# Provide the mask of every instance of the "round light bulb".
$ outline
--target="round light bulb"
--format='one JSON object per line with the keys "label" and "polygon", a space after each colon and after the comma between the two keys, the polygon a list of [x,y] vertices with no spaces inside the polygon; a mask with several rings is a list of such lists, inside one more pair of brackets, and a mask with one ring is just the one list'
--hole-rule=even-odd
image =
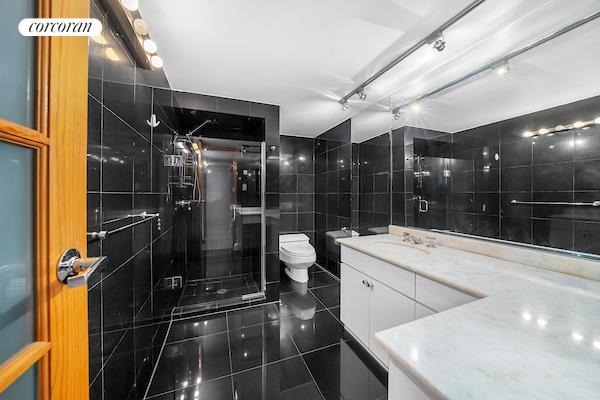
{"label": "round light bulb", "polygon": [[158,68],[162,68],[163,66],[163,62],[162,58],[156,55],[155,55],[151,57],[151,63],[153,67]]}
{"label": "round light bulb", "polygon": [[544,135],[550,132],[549,131],[549,130],[545,128],[540,128],[542,129],[539,129],[538,133],[542,135]]}
{"label": "round light bulb", "polygon": [[142,36],[147,35],[149,31],[147,23],[142,19],[138,18],[133,21],[133,25],[135,32]]}
{"label": "round light bulb", "polygon": [[581,121],[577,121],[572,125],[576,128],[580,128],[584,126],[584,123]]}
{"label": "round light bulb", "polygon": [[130,11],[134,11],[138,10],[139,6],[139,4],[138,0],[120,0],[121,3],[123,7]]}
{"label": "round light bulb", "polygon": [[566,128],[562,125],[557,125],[555,128],[556,131],[561,131],[565,129]]}
{"label": "round light bulb", "polygon": [[145,39],[143,42],[143,46],[144,50],[150,54],[152,54],[156,53],[158,48],[157,47],[156,43],[153,40],[149,39]]}
{"label": "round light bulb", "polygon": [[522,136],[526,138],[528,137],[532,137],[534,135],[533,132],[529,131],[525,131]]}
{"label": "round light bulb", "polygon": [[410,106],[411,111],[415,112],[419,112],[421,109],[421,107],[419,103],[417,102],[412,102]]}

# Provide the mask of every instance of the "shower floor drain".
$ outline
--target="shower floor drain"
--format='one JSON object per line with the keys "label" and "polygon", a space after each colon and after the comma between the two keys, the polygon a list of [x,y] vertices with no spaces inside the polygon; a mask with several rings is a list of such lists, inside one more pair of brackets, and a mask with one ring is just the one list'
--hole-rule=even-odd
{"label": "shower floor drain", "polygon": [[222,295],[226,294],[229,291],[226,289],[220,289],[216,291],[217,294]]}

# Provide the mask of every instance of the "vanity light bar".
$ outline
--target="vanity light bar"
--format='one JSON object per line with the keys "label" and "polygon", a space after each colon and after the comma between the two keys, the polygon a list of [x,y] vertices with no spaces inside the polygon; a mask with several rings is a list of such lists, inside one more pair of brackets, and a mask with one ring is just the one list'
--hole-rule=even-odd
{"label": "vanity light bar", "polygon": [[556,133],[559,133],[573,129],[586,129],[592,125],[596,125],[600,124],[600,116],[594,120],[584,121],[577,121],[571,124],[565,125],[558,125],[553,128],[542,128],[536,131],[527,131],[523,132],[522,136],[526,138],[534,138],[547,135],[552,135]]}
{"label": "vanity light bar", "polygon": [[481,67],[457,79],[402,104],[396,107],[392,107],[391,113],[395,120],[400,118],[400,111],[408,107],[412,104],[419,103],[424,99],[434,95],[461,83],[469,79],[486,71],[495,70],[499,76],[509,72],[508,61],[524,53],[548,42],[600,17],[600,10],[589,16],[574,22],[528,45],[492,62]]}

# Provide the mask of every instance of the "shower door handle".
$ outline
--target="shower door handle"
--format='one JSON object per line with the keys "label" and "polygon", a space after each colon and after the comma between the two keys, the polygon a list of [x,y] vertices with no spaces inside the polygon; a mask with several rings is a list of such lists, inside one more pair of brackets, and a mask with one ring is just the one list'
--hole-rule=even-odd
{"label": "shower door handle", "polygon": [[419,212],[422,213],[427,213],[429,209],[429,203],[428,201],[423,199],[419,199]]}

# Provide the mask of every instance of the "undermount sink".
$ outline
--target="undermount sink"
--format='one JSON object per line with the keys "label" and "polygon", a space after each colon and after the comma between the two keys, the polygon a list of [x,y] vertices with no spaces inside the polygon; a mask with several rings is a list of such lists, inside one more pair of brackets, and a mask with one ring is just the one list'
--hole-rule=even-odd
{"label": "undermount sink", "polygon": [[418,245],[412,245],[407,243],[391,240],[376,240],[372,242],[375,243],[379,245],[387,245],[392,246],[397,249],[398,249],[399,246],[404,248],[405,249],[409,249],[424,253],[425,254],[430,254],[429,251],[423,248],[415,247]]}

